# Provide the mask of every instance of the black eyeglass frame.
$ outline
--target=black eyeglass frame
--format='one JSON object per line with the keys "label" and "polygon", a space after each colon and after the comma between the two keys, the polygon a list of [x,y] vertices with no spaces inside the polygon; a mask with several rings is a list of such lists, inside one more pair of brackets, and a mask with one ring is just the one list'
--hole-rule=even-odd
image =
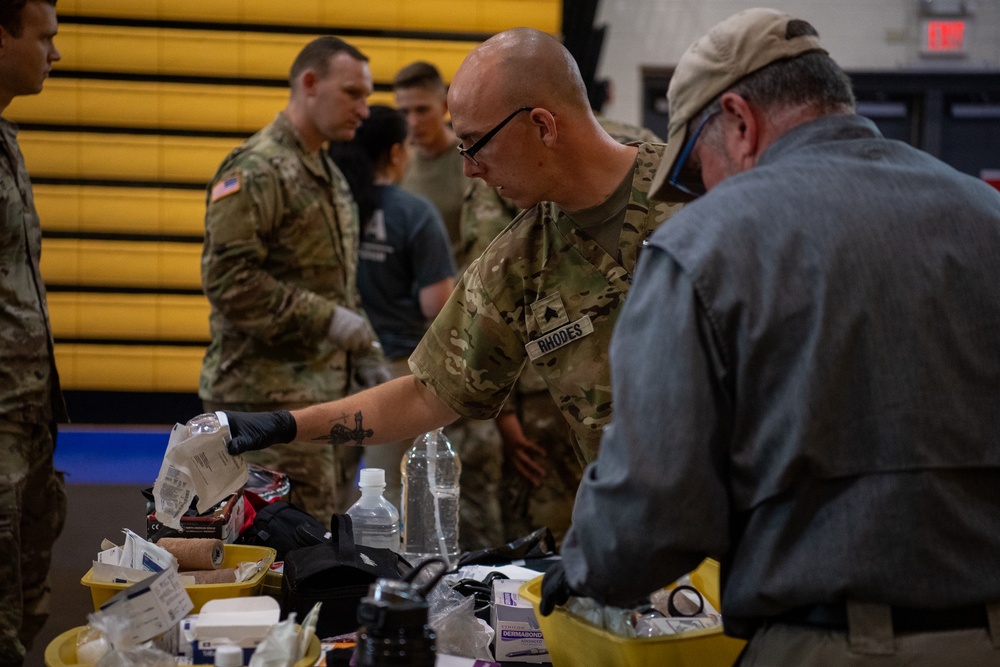
{"label": "black eyeglass frame", "polygon": [[[706,189],[701,179],[700,169],[693,169],[688,163],[689,158],[700,136],[710,120],[721,113],[721,108],[715,110],[711,105],[699,120],[694,131],[690,135],[683,147],[668,178],[668,183],[685,194],[695,198],[702,196],[706,193]],[[691,181],[685,182],[690,177]]]}
{"label": "black eyeglass frame", "polygon": [[467,150],[460,145],[456,148],[461,155],[478,167],[479,164],[474,155],[479,152],[501,129],[519,114],[526,111],[531,111],[534,107],[521,107],[514,111],[491,130],[484,135],[470,146]]}

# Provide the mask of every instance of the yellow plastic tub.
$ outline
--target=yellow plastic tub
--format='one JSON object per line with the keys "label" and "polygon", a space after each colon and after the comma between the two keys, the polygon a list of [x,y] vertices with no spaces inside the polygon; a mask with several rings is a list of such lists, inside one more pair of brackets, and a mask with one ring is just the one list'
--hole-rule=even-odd
{"label": "yellow plastic tub", "polygon": [[[214,599],[256,596],[262,594],[264,578],[275,558],[277,552],[270,547],[230,544],[225,544],[223,561],[220,568],[234,567],[241,562],[264,560],[260,571],[247,581],[237,583],[189,585],[185,587],[195,607],[190,613],[198,613],[205,602]],[[116,594],[131,585],[127,583],[95,582],[91,568],[81,579],[81,583],[90,588],[95,610]]]}
{"label": "yellow plastic tub", "polygon": [[[46,667],[74,667],[78,665],[76,652],[77,636],[86,628],[82,627],[76,627],[57,636],[46,648],[44,658]],[[313,635],[308,646],[304,657],[295,663],[295,667],[312,667],[319,659],[321,652],[321,644],[317,637]]]}
{"label": "yellow plastic tub", "polygon": [[[604,667],[646,667],[653,665],[668,667],[729,667],[735,662],[746,642],[725,636],[720,628],[691,631],[676,635],[647,638],[624,638],[613,635],[560,608],[545,618],[538,611],[541,595],[541,576],[522,585],[519,594],[532,603],[554,667],[577,667],[581,665],[600,665]],[[692,583],[718,610],[719,606],[719,564],[707,558],[691,575]]]}

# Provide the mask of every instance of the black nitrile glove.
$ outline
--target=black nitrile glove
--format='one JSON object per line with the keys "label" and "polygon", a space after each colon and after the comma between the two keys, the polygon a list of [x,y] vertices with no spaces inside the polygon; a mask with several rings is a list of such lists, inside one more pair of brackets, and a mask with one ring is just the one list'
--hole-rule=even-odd
{"label": "black nitrile glove", "polygon": [[549,616],[556,606],[564,605],[568,600],[570,596],[574,594],[567,581],[563,564],[560,560],[548,568],[544,573],[541,588],[541,597],[539,609],[542,616]]}
{"label": "black nitrile glove", "polygon": [[250,451],[261,450],[275,444],[292,442],[297,434],[297,425],[290,412],[286,410],[269,412],[244,412],[224,411],[229,421],[231,440],[227,445],[228,452],[234,456]]}

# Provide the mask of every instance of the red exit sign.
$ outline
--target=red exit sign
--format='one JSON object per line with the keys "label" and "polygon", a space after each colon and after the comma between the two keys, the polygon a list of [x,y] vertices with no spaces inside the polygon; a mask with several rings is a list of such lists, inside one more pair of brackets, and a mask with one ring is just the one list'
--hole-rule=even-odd
{"label": "red exit sign", "polygon": [[923,40],[922,49],[925,53],[945,55],[964,54],[966,49],[965,41],[967,25],[966,20],[925,20],[923,24]]}

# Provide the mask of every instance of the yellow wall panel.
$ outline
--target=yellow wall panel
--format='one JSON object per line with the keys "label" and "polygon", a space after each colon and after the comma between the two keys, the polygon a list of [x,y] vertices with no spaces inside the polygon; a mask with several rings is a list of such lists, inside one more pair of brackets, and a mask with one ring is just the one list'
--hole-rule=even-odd
{"label": "yellow wall panel", "polygon": [[321,25],[338,26],[353,26],[358,28],[397,29],[403,25],[401,17],[402,12],[401,8],[406,0],[375,0],[378,2],[356,2],[341,0],[333,0],[321,4]]}
{"label": "yellow wall panel", "polygon": [[[48,299],[54,336],[64,338],[156,339],[156,310],[155,295],[97,294],[77,294],[56,292],[49,295]],[[62,315],[70,310],[75,328],[63,327]]]}
{"label": "yellow wall panel", "polygon": [[[316,36],[314,35],[292,35],[270,34],[240,33],[236,41],[239,60],[238,69],[240,76],[254,76],[287,80],[292,62],[300,50]],[[356,45],[356,40],[348,40]]]}
{"label": "yellow wall panel", "polygon": [[205,184],[210,179],[225,156],[241,142],[237,139],[223,138],[183,137],[37,131],[25,131],[20,132],[19,140],[29,172],[35,177],[182,182]]}
{"label": "yellow wall panel", "polygon": [[[61,28],[58,40],[63,57],[55,69],[118,73],[286,79],[291,63],[302,47],[318,35],[302,35],[212,30],[187,30],[160,28],[70,25]],[[437,64],[446,80],[450,79],[458,65],[451,66],[455,54],[461,54],[457,62],[476,45],[474,41],[427,40],[389,37],[350,37],[345,38],[369,57],[375,82],[388,83],[399,68],[416,58]],[[123,52],[130,54],[126,60],[120,56]]]}
{"label": "yellow wall panel", "polygon": [[124,17],[146,19],[154,19],[159,17],[159,2],[153,1],[117,0],[62,0],[57,7],[58,15],[81,15],[111,17]]}
{"label": "yellow wall panel", "polygon": [[127,391],[145,392],[154,391],[197,392],[198,380],[204,349],[199,347],[161,346],[113,346],[92,344],[55,344],[55,356],[62,386],[64,390]]}
{"label": "yellow wall panel", "polygon": [[210,339],[209,321],[210,305],[206,297],[202,295],[157,295],[157,331],[159,340],[202,340],[207,343]]}
{"label": "yellow wall panel", "polygon": [[[54,67],[58,69],[123,73],[206,74],[213,73],[217,76],[236,76],[239,70],[240,50],[234,47],[238,33],[223,31],[181,30],[154,28],[81,25],[62,25],[56,40],[63,59]],[[122,57],[123,51],[129,53],[127,58]],[[215,72],[207,71],[210,64]]]}
{"label": "yellow wall panel", "polygon": [[204,352],[204,348],[174,347],[161,346],[154,349],[153,360],[153,391],[196,392],[198,388],[198,383]]}
{"label": "yellow wall panel", "polygon": [[[318,24],[321,14],[320,7],[329,0],[297,0],[287,3],[277,3],[270,0],[237,0],[230,2],[218,2],[198,0],[63,0],[58,5],[60,14],[153,19],[263,23],[302,25]],[[343,0],[335,0],[330,4],[339,4]]]}
{"label": "yellow wall panel", "polygon": [[43,279],[50,284],[96,287],[127,287],[169,289],[201,289],[200,264],[201,244],[189,243],[113,241],[66,239],[46,239],[43,244],[41,267]]}
{"label": "yellow wall panel", "polygon": [[[5,113],[5,117],[20,123],[35,123],[126,128],[243,132],[248,136],[273,120],[274,116],[287,104],[288,89],[253,86],[232,86],[195,84],[97,81],[66,79],[48,81],[43,95],[16,98]],[[374,93],[368,101],[372,104],[393,104],[392,94],[387,92]]]}
{"label": "yellow wall panel", "polygon": [[119,340],[126,339],[171,341],[209,341],[208,317],[210,308],[207,299],[200,295],[146,294],[107,294],[52,292],[48,294],[48,304],[53,333],[56,338],[74,338]]}
{"label": "yellow wall panel", "polygon": [[205,192],[201,190],[188,190],[35,184],[34,189],[35,201],[44,231],[201,236],[204,231]]}
{"label": "yellow wall panel", "polygon": [[62,389],[68,390],[121,391],[149,391],[153,383],[152,357],[151,350],[138,347],[70,344],[72,345],[56,344],[54,351]]}
{"label": "yellow wall panel", "polygon": [[561,31],[562,2],[557,0],[477,0],[476,4],[478,14],[477,18],[478,30],[493,33],[517,26],[532,27],[558,36]]}
{"label": "yellow wall panel", "polygon": [[203,0],[60,0],[59,14],[149,19],[181,20],[257,24],[350,27],[366,29],[419,30],[492,33],[516,26],[525,25],[555,34],[560,30],[561,0],[378,0],[366,3],[353,0],[298,0],[282,3],[271,0],[240,0],[232,2],[215,2]]}

